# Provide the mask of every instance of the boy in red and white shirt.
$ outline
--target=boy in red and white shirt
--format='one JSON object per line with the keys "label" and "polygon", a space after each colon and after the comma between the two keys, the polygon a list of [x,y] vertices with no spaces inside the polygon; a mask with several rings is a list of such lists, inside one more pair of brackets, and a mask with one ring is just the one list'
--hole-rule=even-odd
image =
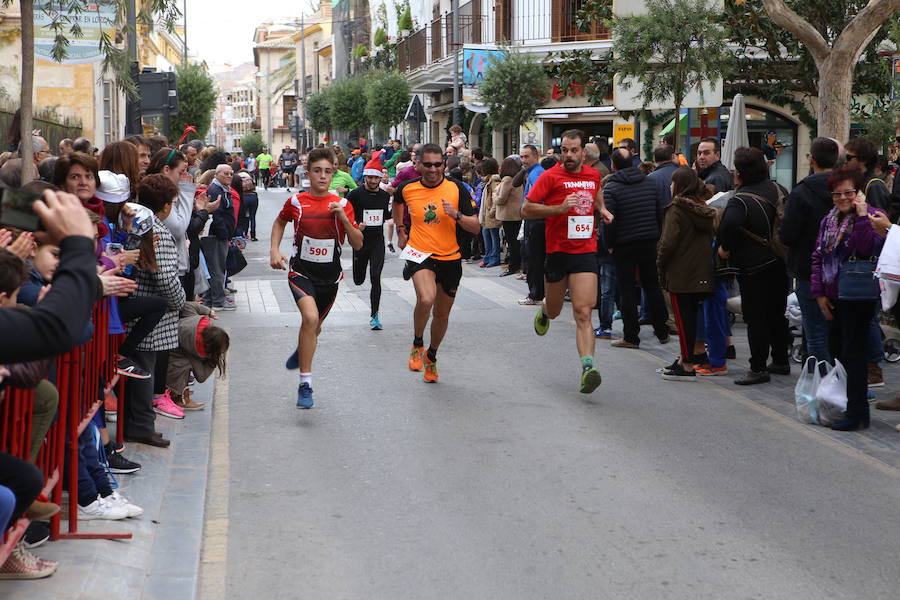
{"label": "boy in red and white shirt", "polygon": [[[298,347],[285,363],[288,369],[300,368],[297,408],[309,408],[313,407],[312,390],[312,362],[321,326],[335,300],[342,273],[340,258],[341,246],[346,238],[354,250],[359,250],[363,243],[362,225],[356,225],[352,206],[347,200],[328,192],[335,169],[334,155],[330,149],[315,149],[309,153],[308,161],[309,191],[296,194],[287,200],[273,225],[270,252],[270,267],[277,269],[289,268],[288,282],[301,315],[301,326],[298,338]],[[285,228],[291,221],[294,226],[294,250],[290,261],[280,253],[280,246]]]}

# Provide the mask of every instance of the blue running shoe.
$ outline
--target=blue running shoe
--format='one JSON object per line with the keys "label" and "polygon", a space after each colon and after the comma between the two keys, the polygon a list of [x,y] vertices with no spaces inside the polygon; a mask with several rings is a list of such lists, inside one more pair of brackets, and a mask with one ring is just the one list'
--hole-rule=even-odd
{"label": "blue running shoe", "polygon": [[605,339],[611,339],[612,333],[610,329],[604,329],[600,327],[596,327],[594,333],[596,338]]}
{"label": "blue running shoe", "polygon": [[613,315],[613,320],[620,320],[621,318],[621,312],[618,310],[616,310]]}
{"label": "blue running shoe", "polygon": [[382,330],[382,326],[380,322],[378,314],[375,314],[370,320],[369,324],[372,330]]}
{"label": "blue running shoe", "polygon": [[307,409],[312,408],[314,404],[312,395],[313,391],[309,383],[301,383],[298,389],[297,408],[302,409]]}
{"label": "blue running shoe", "polygon": [[294,351],[285,362],[285,368],[289,370],[294,370],[299,369],[299,360],[298,351],[295,349]]}

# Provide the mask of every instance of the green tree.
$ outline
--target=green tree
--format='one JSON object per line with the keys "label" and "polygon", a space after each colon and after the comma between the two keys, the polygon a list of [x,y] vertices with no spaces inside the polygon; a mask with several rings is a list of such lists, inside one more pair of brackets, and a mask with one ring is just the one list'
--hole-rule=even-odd
{"label": "green tree", "polygon": [[[724,21],[729,34],[729,43],[738,47],[733,58],[730,92],[756,96],[777,105],[788,106],[797,117],[815,131],[819,125],[816,110],[820,87],[820,75],[814,58],[805,44],[793,33],[775,23],[761,1],[726,0]],[[851,71],[851,95],[856,98],[873,98],[878,102],[884,102],[890,92],[889,62],[878,56],[878,51],[889,34],[890,19],[878,29],[860,52],[860,58]],[[840,33],[847,29],[851,21],[867,4],[866,0],[825,0],[813,4],[802,0],[788,0],[786,6],[802,20],[808,21],[828,45],[834,45]],[[847,132],[832,137],[845,140]]]}
{"label": "green tree", "polygon": [[332,129],[332,125],[330,115],[330,103],[331,85],[319,89],[319,91],[307,97],[305,103],[305,114],[308,125],[313,129],[321,133],[328,133]]}
{"label": "green tree", "polygon": [[613,22],[614,42],[609,68],[621,78],[621,87],[628,90],[634,81],[641,85],[640,97],[645,106],[654,103],[671,103],[675,109],[675,138],[677,147],[680,135],[678,115],[686,97],[692,90],[699,89],[705,84],[714,84],[728,73],[729,60],[725,32],[715,20],[716,15],[710,0],[646,0],[647,13],[643,15],[615,18]]}
{"label": "green tree", "polygon": [[354,134],[367,133],[371,123],[366,108],[366,89],[368,81],[365,76],[358,75],[336,81],[331,84],[331,90],[329,94],[329,118],[334,129]]}
{"label": "green tree", "polygon": [[[888,24],[894,25],[893,16],[900,8],[900,0],[870,0],[866,3],[834,0],[815,4],[815,12],[806,16],[797,12],[783,0],[760,0],[773,23],[794,35],[808,53],[818,74],[817,91],[817,108],[818,136],[845,140],[850,134],[850,107],[852,99],[854,74],[859,59],[876,36],[883,39],[888,33]],[[877,59],[870,57],[870,64],[877,65]]]}
{"label": "green tree", "polygon": [[507,49],[499,60],[492,60],[485,71],[483,81],[478,88],[481,101],[489,108],[489,119],[492,125],[498,128],[508,128],[516,130],[527,122],[533,120],[537,110],[545,103],[548,84],[548,78],[545,70],[532,56]]}
{"label": "green tree", "polygon": [[170,137],[178,137],[186,125],[192,125],[197,129],[196,138],[204,139],[209,130],[212,115],[216,107],[217,93],[215,82],[212,78],[200,65],[192,64],[176,66],[177,82],[177,90],[179,101],[179,114],[174,117],[170,130]]}
{"label": "green tree", "polygon": [[[36,8],[45,12],[50,18],[49,28],[54,32],[53,56],[58,62],[66,59],[71,41],[83,38],[83,32],[78,21],[69,16],[91,11],[83,0],[20,0],[19,5],[21,24],[20,130],[21,136],[20,153],[25,167],[22,174],[22,184],[31,181],[34,177],[32,144],[30,143],[33,126],[34,64],[34,12]],[[102,69],[104,74],[109,70],[113,70],[118,87],[130,97],[138,93],[129,73],[130,60],[127,51],[116,46],[115,42],[104,33],[98,44],[104,56]],[[174,31],[175,23],[180,15],[178,0],[148,0],[141,3],[141,7],[136,16],[136,22],[151,29],[159,22],[169,31]],[[126,24],[124,18],[128,0],[108,0],[116,3],[118,29],[126,34],[134,32],[133,28]],[[8,9],[13,0],[0,0],[0,6]]]}
{"label": "green tree", "polygon": [[380,128],[387,128],[400,122],[404,117],[409,104],[411,92],[407,79],[398,73],[394,72],[385,73],[374,72],[369,79],[370,83],[366,90],[366,101],[368,117],[372,124]]}
{"label": "green tree", "polygon": [[260,131],[250,131],[241,138],[240,144],[243,155],[247,156],[251,153],[258,156],[264,150],[264,142]]}

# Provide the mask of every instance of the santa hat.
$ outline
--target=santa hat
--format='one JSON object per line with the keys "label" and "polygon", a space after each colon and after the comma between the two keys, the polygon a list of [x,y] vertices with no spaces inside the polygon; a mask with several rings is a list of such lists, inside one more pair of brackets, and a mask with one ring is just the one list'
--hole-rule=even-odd
{"label": "santa hat", "polygon": [[373,158],[365,165],[363,173],[364,176],[373,176],[382,177],[382,166],[380,162],[377,158]]}

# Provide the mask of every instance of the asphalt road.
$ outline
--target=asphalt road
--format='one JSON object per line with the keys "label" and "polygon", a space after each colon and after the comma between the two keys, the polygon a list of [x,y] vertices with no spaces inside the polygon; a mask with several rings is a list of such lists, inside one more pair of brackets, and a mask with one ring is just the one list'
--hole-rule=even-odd
{"label": "asphalt road", "polygon": [[[441,383],[429,386],[405,367],[411,336],[411,283],[400,280],[401,262],[388,254],[380,333],[368,330],[368,284],[358,288],[345,279],[338,305],[325,324],[314,364],[315,409],[301,412],[294,407],[298,379],[282,365],[294,345],[299,320],[282,273],[267,268],[268,228],[287,195],[283,190],[261,194],[260,240],[247,251],[250,266],[236,278],[242,310],[221,317],[232,333],[227,392],[227,448],[211,459],[228,473],[209,493],[227,505],[225,577],[201,590],[201,597],[221,588],[227,598],[380,599],[530,599],[534,598],[687,599],[895,599],[900,597],[900,480],[896,469],[717,384],[664,382],[654,372],[663,362],[647,352],[610,349],[608,342],[598,343],[597,358],[604,384],[590,397],[578,393],[579,366],[568,308],[543,339],[533,334],[531,309],[513,303],[526,292],[524,284],[467,266],[446,340],[439,353]],[[648,348],[657,343],[645,331]]]}

